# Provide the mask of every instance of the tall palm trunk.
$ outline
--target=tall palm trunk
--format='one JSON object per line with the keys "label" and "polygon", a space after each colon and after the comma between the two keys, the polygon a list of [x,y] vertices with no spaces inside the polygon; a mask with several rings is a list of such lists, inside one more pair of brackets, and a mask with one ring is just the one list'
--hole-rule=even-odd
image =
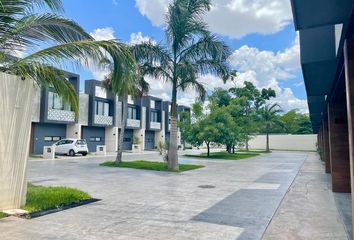
{"label": "tall palm trunk", "polygon": [[123,144],[125,129],[128,116],[128,97],[127,95],[123,97],[122,104],[122,114],[121,129],[118,141],[118,149],[116,158],[115,163],[118,164],[122,162]]}
{"label": "tall palm trunk", "polygon": [[170,142],[168,156],[168,168],[171,169],[175,170],[179,170],[178,161],[177,146],[177,142],[178,138],[177,133],[178,129],[177,124],[177,88],[175,80],[173,84],[172,95],[171,115]]}
{"label": "tall palm trunk", "polygon": [[270,151],[269,146],[269,128],[267,125],[266,132],[266,151],[269,152]]}

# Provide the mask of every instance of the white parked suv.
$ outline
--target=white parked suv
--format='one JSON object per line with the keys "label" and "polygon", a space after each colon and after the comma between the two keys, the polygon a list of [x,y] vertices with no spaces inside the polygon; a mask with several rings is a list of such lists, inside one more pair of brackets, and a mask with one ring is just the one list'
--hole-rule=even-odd
{"label": "white parked suv", "polygon": [[70,156],[74,156],[77,154],[81,154],[85,157],[88,153],[88,148],[86,142],[86,140],[82,139],[62,139],[54,144],[53,146],[55,147],[55,153],[58,154],[66,154]]}

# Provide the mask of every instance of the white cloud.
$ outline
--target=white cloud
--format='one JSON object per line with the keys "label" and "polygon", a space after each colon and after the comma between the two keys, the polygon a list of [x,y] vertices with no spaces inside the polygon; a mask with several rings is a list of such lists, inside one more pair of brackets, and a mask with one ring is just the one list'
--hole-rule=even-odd
{"label": "white cloud", "polygon": [[[106,27],[102,28],[98,28],[93,30],[94,31],[89,34],[97,40],[99,41],[106,40],[110,40],[115,39],[114,32],[115,32],[113,28],[111,27]],[[109,70],[97,66],[92,63],[93,61],[89,59],[88,61],[90,66],[89,67],[89,68],[91,71],[94,78],[101,81],[109,74]]]}
{"label": "white cloud", "polygon": [[[292,18],[291,8],[289,0],[212,0],[212,10],[206,15],[205,19],[213,32],[234,38],[240,38],[251,33],[270,34],[278,32],[291,22]],[[136,6],[142,15],[147,17],[151,21],[154,26],[163,26],[165,19],[165,15],[169,4],[172,0],[136,0]]]}
{"label": "white cloud", "polygon": [[137,32],[139,33],[131,33],[130,38],[129,44],[135,45],[136,44],[144,43],[145,42],[149,42],[149,41],[153,43],[154,44],[156,44],[156,41],[147,36],[143,36],[142,32]]}
{"label": "white cloud", "polygon": [[95,38],[95,39],[99,41],[106,40],[110,40],[115,39],[114,34],[115,31],[114,30],[112,27],[103,27],[105,28],[100,28],[94,29],[94,30],[90,35]]}

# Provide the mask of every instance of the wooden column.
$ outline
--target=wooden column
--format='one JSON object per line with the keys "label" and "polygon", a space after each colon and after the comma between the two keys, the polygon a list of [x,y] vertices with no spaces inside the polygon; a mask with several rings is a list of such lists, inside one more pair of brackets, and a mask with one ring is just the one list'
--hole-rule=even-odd
{"label": "wooden column", "polygon": [[323,156],[325,164],[325,172],[327,173],[331,173],[331,164],[330,157],[329,144],[329,140],[328,121],[328,115],[324,116],[322,124],[323,145]]}
{"label": "wooden column", "polygon": [[[349,39],[351,40],[346,40],[344,48],[345,68],[345,77],[346,93],[347,107],[348,129],[349,144],[350,166],[351,183],[352,197],[353,200],[354,198],[353,193],[354,195],[354,136],[353,130],[354,122],[354,39]],[[352,215],[354,220],[354,201],[352,200],[352,211],[353,211]],[[353,230],[354,228],[354,221],[353,222]]]}
{"label": "wooden column", "polygon": [[324,161],[323,154],[323,136],[322,125],[319,130],[318,137],[318,149],[320,153],[321,160]]}
{"label": "wooden column", "polygon": [[338,101],[332,102],[328,104],[328,118],[329,134],[330,156],[331,169],[332,179],[332,190],[335,192],[351,192],[350,166],[349,149],[348,130],[346,108],[345,96],[343,99]]}

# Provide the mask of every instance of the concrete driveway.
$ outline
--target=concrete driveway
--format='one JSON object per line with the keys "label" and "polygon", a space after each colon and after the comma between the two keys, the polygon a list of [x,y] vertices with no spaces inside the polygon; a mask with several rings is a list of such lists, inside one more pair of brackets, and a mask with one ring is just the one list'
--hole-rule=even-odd
{"label": "concrete driveway", "polygon": [[[97,165],[105,159],[76,159],[49,161],[30,161],[29,168],[29,179],[33,184],[48,185],[55,185],[75,187],[88,192],[94,197],[102,201],[30,220],[19,219],[13,217],[0,220],[0,240],[20,240],[58,239],[62,240],[125,239],[129,240],[204,239],[216,240],[239,239],[260,239],[305,160],[315,153],[295,152],[274,152],[250,159],[235,161],[215,160],[196,160],[180,157],[181,161],[205,165],[205,168],[183,173],[172,173],[127,169],[105,168]],[[125,157],[131,159],[161,159],[157,154],[139,155]],[[216,188],[200,188],[199,185],[212,185]]]}

